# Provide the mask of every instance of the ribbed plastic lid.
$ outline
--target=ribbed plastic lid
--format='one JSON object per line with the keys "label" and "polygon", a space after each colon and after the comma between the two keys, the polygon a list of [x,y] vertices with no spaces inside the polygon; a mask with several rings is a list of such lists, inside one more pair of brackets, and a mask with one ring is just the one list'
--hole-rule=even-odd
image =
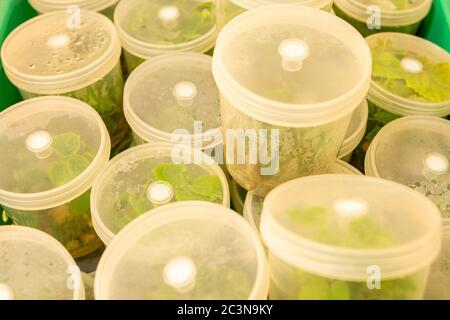
{"label": "ribbed plastic lid", "polygon": [[222,169],[209,157],[204,153],[188,148],[177,147],[167,144],[144,144],[125,151],[114,158],[96,180],[91,193],[91,209],[94,227],[97,233],[105,243],[109,244],[116,234],[131,221],[142,214],[152,209],[168,203],[190,200],[208,201],[226,206],[230,206],[228,183]]}
{"label": "ribbed plastic lid", "polygon": [[370,80],[371,58],[369,49],[361,35],[348,24],[336,17],[320,10],[299,6],[285,5],[259,8],[245,12],[232,20],[223,28],[218,38],[213,59],[213,73],[222,95],[238,110],[258,120],[272,124],[297,127],[322,124],[338,119],[351,112],[361,103],[367,92]]}
{"label": "ribbed plastic lid", "polygon": [[135,55],[142,58],[147,59],[153,56],[176,51],[205,52],[213,47],[216,38],[215,11],[213,1],[186,0],[182,1],[176,0],[121,0],[115,11],[114,20],[125,49]]}
{"label": "ribbed plastic lid", "polygon": [[108,160],[110,151],[110,140],[105,126],[97,112],[85,103],[72,98],[48,96],[24,101],[13,106],[0,113],[0,149],[5,156],[0,157],[0,202],[6,207],[27,210],[35,210],[51,208],[67,202],[75,198],[89,189],[97,175],[105,166]]}
{"label": "ribbed plastic lid", "polygon": [[155,141],[175,142],[172,138],[177,137],[181,139],[192,139],[191,143],[198,140],[205,145],[217,144],[214,140],[221,141],[220,122],[220,108],[219,93],[211,71],[211,57],[203,54],[189,53],[175,53],[152,58],[137,68],[129,77],[125,87],[124,110],[127,120],[134,132],[147,141]]}
{"label": "ribbed plastic lid", "polygon": [[343,158],[352,152],[359,144],[364,136],[366,130],[368,115],[368,107],[367,100],[365,99],[360,105],[353,113],[349,126],[346,133],[345,140],[344,140],[339,153],[339,158]]}
{"label": "ribbed plastic lid", "polygon": [[194,201],[172,204],[160,207],[138,218],[123,229],[107,248],[98,266],[95,282],[95,295],[97,299],[178,300],[239,299],[266,299],[268,287],[268,272],[264,251],[257,235],[240,215],[225,207],[211,203]]}
{"label": "ribbed plastic lid", "polygon": [[117,64],[121,51],[120,42],[113,24],[108,18],[96,12],[84,11],[72,15],[64,11],[58,11],[33,18],[16,28],[3,43],[1,55],[6,74],[13,83],[21,89],[32,93],[47,94],[54,94],[72,91],[85,87],[104,77]]}
{"label": "ribbed plastic lid", "polygon": [[414,116],[408,116],[393,121],[382,128],[372,142],[366,155],[365,164],[365,174],[395,181],[410,187],[424,194],[436,204],[445,218],[450,218],[450,121],[436,117]]}
{"label": "ribbed plastic lid", "polygon": [[72,6],[76,6],[84,10],[101,11],[107,8],[116,4],[120,0],[28,0],[31,6],[39,12],[44,13],[60,10],[67,10],[67,8],[71,8]]}
{"label": "ribbed plastic lid", "polygon": [[438,209],[429,199],[405,186],[391,181],[363,176],[338,174],[303,177],[288,182],[271,191],[265,198],[261,222],[261,233],[270,251],[285,261],[306,271],[336,279],[367,281],[367,266],[375,265],[382,270],[384,279],[399,277],[415,272],[431,264],[439,252],[441,241],[441,218]]}
{"label": "ribbed plastic lid", "polygon": [[372,51],[373,61],[372,83],[368,96],[369,100],[384,109],[398,115],[421,115],[444,116],[450,114],[450,54],[436,45],[424,39],[415,36],[399,33],[380,33],[370,36],[366,39]]}
{"label": "ribbed plastic lid", "polygon": [[80,272],[69,252],[55,239],[43,232],[32,228],[17,226],[0,226],[0,300],[77,300],[84,299],[84,290]]}

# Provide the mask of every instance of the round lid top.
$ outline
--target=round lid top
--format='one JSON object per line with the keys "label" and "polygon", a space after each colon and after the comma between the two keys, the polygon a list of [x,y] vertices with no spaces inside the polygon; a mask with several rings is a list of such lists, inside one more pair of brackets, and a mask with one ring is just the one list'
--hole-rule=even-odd
{"label": "round lid top", "polygon": [[203,0],[155,0],[151,1],[145,0],[121,0],[114,13],[114,20],[124,47],[128,51],[137,56],[146,59],[154,56],[176,51],[205,52],[214,47],[216,36],[215,13],[213,1]]}
{"label": "round lid top", "polygon": [[428,41],[419,37],[400,33],[379,33],[366,38],[373,54],[373,63],[372,82],[368,98],[383,109],[399,115],[423,115],[444,116],[450,114],[450,54],[443,49]]}
{"label": "round lid top", "polygon": [[45,233],[32,228],[17,226],[0,226],[0,300],[75,300],[84,299],[84,291],[80,271],[69,253],[58,241]]}
{"label": "round lid top", "polygon": [[255,8],[269,5],[286,4],[292,4],[306,6],[321,9],[326,6],[331,4],[333,0],[276,0],[230,0],[231,2],[240,7],[246,9],[251,9]]}
{"label": "round lid top", "polygon": [[19,88],[29,92],[43,94],[54,94],[77,90],[97,81],[106,75],[112,69],[119,59],[121,51],[120,42],[113,24],[108,18],[95,12],[87,11],[79,11],[72,13],[58,11],[32,18],[15,29],[5,41],[2,47],[1,56],[5,70],[10,80]]}
{"label": "round lid top", "polygon": [[206,202],[188,201],[163,206],[153,210],[135,220],[122,230],[107,248],[98,266],[95,281],[95,295],[97,299],[184,300],[266,299],[268,287],[268,272],[264,251],[255,232],[251,228],[237,213],[223,206]]}
{"label": "round lid top", "polygon": [[397,277],[417,271],[430,264],[440,250],[441,220],[438,209],[429,199],[405,186],[391,181],[362,176],[336,174],[304,177],[290,181],[272,190],[265,198],[261,222],[261,231],[265,242],[274,254],[278,255],[288,262],[307,271],[345,279],[367,280],[367,266],[376,265],[381,269],[385,278]]}
{"label": "round lid top", "polygon": [[89,189],[99,172],[107,163],[110,150],[110,139],[106,128],[97,112],[84,102],[70,98],[51,96],[27,100],[8,108],[0,114],[0,149],[6,156],[0,157],[0,203],[7,207],[24,210],[37,210],[51,208],[67,202],[75,198]]}
{"label": "round lid top", "polygon": [[98,235],[108,245],[116,234],[131,221],[142,214],[152,209],[167,203],[190,200],[196,200],[207,201],[229,206],[229,192],[227,180],[222,170],[210,157],[203,153],[189,148],[176,146],[168,144],[143,144],[123,152],[112,159],[105,170],[98,176],[91,193],[91,209],[94,227]]}
{"label": "round lid top", "polygon": [[152,58],[138,67],[130,76],[126,83],[124,97],[124,110],[127,120],[134,132],[147,141],[159,140],[169,142],[173,141],[174,136],[184,137],[210,145],[221,141],[220,122],[220,108],[219,93],[211,71],[211,57],[203,54],[189,53],[175,53]]}
{"label": "round lid top", "polygon": [[368,104],[365,98],[358,108],[354,111],[348,128],[346,133],[345,140],[344,140],[339,153],[339,158],[343,158],[355,149],[361,141],[364,136],[366,129],[368,117]]}
{"label": "round lid top", "polygon": [[341,19],[322,11],[307,7],[283,5],[258,8],[244,13],[230,21],[221,31],[215,49],[213,61],[213,73],[221,93],[231,104],[242,112],[258,120],[277,125],[301,127],[326,123],[339,118],[353,111],[363,100],[368,89],[370,80],[371,62],[370,50],[361,35],[352,27]]}
{"label": "round lid top", "polygon": [[[259,230],[263,204],[265,198],[257,196],[252,192],[248,192],[245,199],[244,210],[244,217],[249,221],[252,226]],[[330,168],[330,173],[335,174],[346,174],[363,175],[359,170],[347,163],[341,160],[337,160],[335,164]]]}
{"label": "round lid top", "polygon": [[101,11],[107,8],[116,4],[120,0],[29,0],[30,5],[34,8],[39,12],[44,13],[61,10],[76,10],[75,6],[84,10]]}
{"label": "round lid top", "polygon": [[372,142],[366,155],[365,164],[366,174],[398,182],[408,186],[424,194],[436,204],[445,218],[450,218],[450,121],[436,117],[414,116],[409,116],[395,120],[383,127]]}

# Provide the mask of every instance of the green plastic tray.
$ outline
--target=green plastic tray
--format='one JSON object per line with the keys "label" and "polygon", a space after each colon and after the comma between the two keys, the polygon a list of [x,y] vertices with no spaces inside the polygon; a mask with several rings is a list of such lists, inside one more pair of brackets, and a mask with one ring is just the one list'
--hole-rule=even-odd
{"label": "green plastic tray", "polygon": [[422,25],[419,33],[422,37],[426,38],[431,41],[450,52],[450,0],[434,0],[432,8],[430,13],[425,20]]}

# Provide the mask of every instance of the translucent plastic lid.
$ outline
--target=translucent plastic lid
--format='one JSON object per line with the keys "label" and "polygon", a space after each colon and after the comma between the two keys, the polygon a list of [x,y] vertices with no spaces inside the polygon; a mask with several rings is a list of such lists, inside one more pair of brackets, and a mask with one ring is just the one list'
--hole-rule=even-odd
{"label": "translucent plastic lid", "polygon": [[213,59],[213,73],[221,93],[231,104],[242,112],[261,121],[276,125],[301,127],[326,123],[340,118],[353,111],[364,98],[369,86],[371,66],[370,52],[362,36],[350,25],[338,18],[323,11],[305,7],[285,5],[259,8],[245,12],[232,20],[223,28],[218,38]]}
{"label": "translucent plastic lid", "polygon": [[[216,144],[221,142],[220,121],[220,108],[219,93],[211,71],[211,57],[203,54],[189,53],[174,53],[153,58],[141,65],[131,74],[126,83],[124,98],[124,110],[127,120],[134,132],[147,141],[158,141],[175,142],[172,138],[187,136],[193,140],[202,142],[206,145]],[[173,133],[177,130],[177,134]]]}
{"label": "translucent plastic lid", "polygon": [[72,6],[77,6],[82,9],[87,10],[97,11],[101,11],[107,8],[116,4],[120,0],[28,0],[31,6],[39,12],[44,13],[60,10],[68,10],[72,9]]}
{"label": "translucent plastic lid", "polygon": [[0,300],[77,300],[84,299],[84,290],[80,272],[75,262],[67,250],[54,238],[38,230],[26,227],[16,226],[0,226]]}
{"label": "translucent plastic lid", "polygon": [[336,5],[347,14],[361,21],[373,21],[377,14],[379,15],[381,24],[384,26],[401,26],[411,24],[418,22],[428,14],[432,4],[432,0],[334,0],[335,5]]}
{"label": "translucent plastic lid", "polygon": [[95,282],[95,293],[96,299],[184,300],[266,299],[268,287],[268,271],[264,251],[256,234],[241,216],[233,211],[220,205],[197,201],[172,204],[160,207],[140,217],[124,228],[107,248],[98,266]]}
{"label": "translucent plastic lid", "polygon": [[24,101],[13,106],[0,113],[0,149],[5,156],[0,157],[0,202],[7,207],[26,210],[37,210],[50,208],[68,202],[89,189],[98,174],[108,161],[110,150],[110,140],[105,126],[97,112],[86,104],[73,98],[48,96]]}
{"label": "translucent plastic lid", "polygon": [[203,0],[121,0],[115,10],[114,19],[123,45],[126,50],[139,57],[146,59],[154,56],[176,51],[205,52],[213,47],[216,38],[215,11],[213,1]]}
{"label": "translucent plastic lid", "polygon": [[261,222],[261,231],[265,242],[273,253],[289,263],[307,271],[339,279],[366,281],[368,266],[375,265],[382,270],[384,279],[403,276],[420,270],[432,262],[440,250],[441,234],[441,218],[438,210],[432,202],[424,196],[405,186],[391,181],[362,176],[340,174],[312,176],[292,180],[271,191],[265,198]]}
{"label": "translucent plastic lid", "polygon": [[[244,210],[244,216],[249,223],[255,228],[259,231],[263,204],[265,198],[257,196],[252,192],[248,192],[245,199]],[[341,160],[337,160],[336,164],[331,167],[330,172],[332,174],[346,174],[363,175],[359,170],[347,163]]]}
{"label": "translucent plastic lid", "polygon": [[284,4],[290,4],[301,5],[321,9],[326,6],[331,4],[333,0],[276,0],[230,0],[231,2],[240,7],[246,9],[251,9],[263,6],[271,5]]}
{"label": "translucent plastic lid", "polygon": [[398,182],[408,186],[424,194],[436,204],[445,218],[450,218],[450,121],[436,117],[414,116],[408,116],[396,120],[383,127],[371,143],[365,159],[365,168],[366,174]]}
{"label": "translucent plastic lid", "polygon": [[120,42],[113,24],[108,18],[95,12],[85,11],[70,14],[65,11],[58,11],[33,18],[18,27],[8,37],[3,44],[1,55],[5,71],[11,81],[19,88],[29,92],[43,94],[54,94],[77,90],[91,84],[104,77],[114,66],[118,61],[121,51]]}
{"label": "translucent plastic lid", "polygon": [[207,201],[229,206],[229,192],[227,180],[221,168],[209,157],[201,152],[168,144],[144,144],[125,151],[114,158],[96,180],[91,193],[91,210],[93,217],[93,222],[96,232],[106,244],[110,243],[113,237],[128,223],[145,212],[162,205],[172,202],[191,200]]}
{"label": "translucent plastic lid", "polygon": [[352,152],[358,145],[361,141],[364,136],[367,124],[368,114],[368,106],[367,101],[365,98],[358,108],[354,111],[346,134],[345,139],[341,147],[339,154],[339,158],[343,158]]}
{"label": "translucent plastic lid", "polygon": [[373,54],[373,65],[372,82],[368,98],[377,105],[386,110],[399,115],[422,115],[445,116],[450,114],[450,54],[443,49],[424,39],[415,36],[399,33],[379,33],[366,38]]}

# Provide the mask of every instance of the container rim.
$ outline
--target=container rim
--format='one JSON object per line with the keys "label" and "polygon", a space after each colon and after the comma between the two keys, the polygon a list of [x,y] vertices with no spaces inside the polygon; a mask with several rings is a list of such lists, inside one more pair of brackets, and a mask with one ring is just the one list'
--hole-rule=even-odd
{"label": "container rim", "polygon": [[[242,218],[239,214],[230,209],[218,204],[199,201],[185,201],[183,202],[169,204],[153,209],[137,218],[131,222],[123,229],[119,233],[107,247],[99,262],[95,279],[94,288],[95,297],[99,300],[104,300],[108,299],[108,287],[111,281],[112,274],[120,260],[135,241],[139,239],[142,235],[151,231],[165,224],[181,220],[192,219],[203,219],[223,223],[235,229],[239,228],[243,235],[247,236],[249,241],[253,243],[256,255],[256,262],[257,270],[255,279],[252,290],[248,298],[250,300],[259,300],[267,298],[269,283],[269,275],[268,266],[264,250],[256,233]],[[175,210],[187,209],[181,214]],[[206,209],[210,209],[209,214],[204,214]],[[195,209],[189,212],[189,208]],[[200,208],[203,212],[198,211]]]}
{"label": "container rim", "polygon": [[[150,144],[144,144],[133,147],[117,155],[111,159],[105,169],[97,177],[92,187],[91,194],[90,203],[92,220],[95,231],[103,242],[108,246],[117,235],[105,224],[99,209],[99,202],[102,200],[100,196],[102,190],[109,176],[123,159],[128,159],[133,161],[137,161],[149,158],[153,155],[161,156],[164,153],[170,156],[175,145],[166,143],[154,143]],[[222,206],[226,207],[230,207],[230,198],[228,181],[224,173],[220,167],[213,159],[203,152],[182,145],[183,152],[188,152],[189,155],[202,157],[202,164],[196,164],[213,174],[218,176],[221,182],[223,195]]]}
{"label": "container rim", "polygon": [[[264,240],[271,252],[291,265],[310,272],[332,278],[345,280],[360,281],[366,281],[368,275],[366,268],[371,265],[377,265],[383,271],[383,279],[392,279],[413,273],[429,265],[438,255],[441,244],[441,237],[442,221],[439,210],[432,202],[423,195],[403,185],[387,180],[372,177],[336,174],[304,177],[287,182],[271,191],[265,199],[262,216],[261,229]],[[428,232],[419,238],[406,244],[384,249],[353,249],[324,244],[302,237],[284,228],[270,213],[270,207],[280,193],[294,185],[300,185],[313,180],[329,180],[341,179],[346,176],[358,181],[364,179],[369,183],[396,189],[400,192],[414,195],[427,212],[430,212],[430,224]]]}
{"label": "container rim", "polygon": [[[247,10],[263,6],[273,5],[278,3],[274,1],[262,0],[229,0],[234,4],[238,6]],[[317,9],[321,9],[331,4],[332,4],[333,0],[295,0],[297,1],[292,1],[284,4],[293,5],[303,5]]]}
{"label": "container rim", "polygon": [[[274,125],[294,127],[306,127],[328,123],[343,117],[352,112],[361,102],[365,97],[369,88],[372,68],[372,58],[370,50],[364,39],[353,27],[343,20],[326,12],[312,8],[287,5],[275,5],[250,10],[241,14],[234,18],[223,28],[218,37],[213,58],[213,74],[222,96],[228,100],[240,111],[247,115],[260,121]],[[352,89],[338,97],[322,102],[311,104],[297,104],[280,102],[266,98],[254,93],[238,82],[228,71],[223,62],[225,49],[232,40],[236,33],[240,33],[244,26],[254,25],[255,20],[261,17],[272,17],[277,16],[287,15],[300,21],[302,16],[309,19],[313,19],[318,23],[335,25],[347,38],[354,42],[351,48],[356,48],[354,53],[361,61],[361,76],[359,81]],[[283,22],[277,22],[276,24],[283,24]]]}
{"label": "container rim", "polygon": [[125,31],[120,22],[126,7],[132,2],[130,0],[124,1],[123,0],[118,3],[114,13],[114,23],[123,47],[126,51],[139,58],[146,60],[158,55],[161,55],[173,52],[193,52],[202,53],[206,52],[214,47],[218,31],[215,23],[213,26],[208,32],[193,40],[183,43],[168,45],[156,44],[143,41],[135,38],[127,32]]}
{"label": "container rim", "polygon": [[[100,142],[97,153],[92,161],[86,169],[78,176],[72,180],[60,186],[50,190],[33,193],[18,193],[0,189],[0,201],[3,206],[19,210],[28,210],[32,211],[53,208],[68,202],[74,199],[88,190],[92,185],[98,174],[107,164],[109,158],[111,143],[107,129],[100,116],[94,109],[87,104],[79,100],[72,98],[60,96],[45,96],[22,101],[6,109],[0,113],[0,118],[13,113],[18,112],[25,107],[34,108],[47,102],[58,102],[65,105],[57,108],[65,109],[67,105],[71,105],[71,110],[80,114],[91,117],[97,123],[100,133]],[[40,110],[37,109],[31,113],[35,113]]]}
{"label": "container rim", "polygon": [[199,53],[171,53],[152,58],[138,66],[129,76],[125,84],[124,90],[123,105],[124,115],[129,125],[133,131],[135,133],[144,140],[148,142],[155,142],[153,141],[173,143],[172,138],[183,141],[190,140],[194,145],[201,144],[203,149],[212,148],[222,143],[222,135],[220,127],[207,130],[200,134],[174,134],[169,132],[163,131],[148,124],[139,117],[134,110],[131,101],[131,96],[135,88],[143,78],[146,78],[153,70],[158,68],[163,64],[167,64],[173,61],[189,60],[197,65],[204,64],[211,65],[211,57],[207,55]]}
{"label": "container rim", "polygon": [[56,11],[40,15],[29,20],[20,25],[8,35],[3,44],[1,50],[1,57],[6,75],[13,84],[20,89],[31,93],[40,94],[60,94],[75,91],[91,85],[104,77],[120,62],[121,48],[120,41],[114,26],[112,22],[105,16],[97,12],[81,10],[81,14],[99,20],[111,36],[111,42],[109,46],[102,55],[90,64],[76,70],[59,75],[43,76],[31,75],[20,71],[8,65],[8,62],[6,50],[10,42],[14,41],[14,37],[23,30],[30,27],[35,23],[46,19],[49,17],[66,15],[66,11]]}
{"label": "container rim", "polygon": [[360,114],[361,121],[355,130],[344,140],[340,150],[338,158],[344,158],[354,151],[359,144],[362,140],[364,136],[366,130],[368,117],[368,106],[367,99],[364,99],[360,107],[354,110]]}
{"label": "container rim", "polygon": [[[432,0],[423,0],[420,5],[408,9],[400,10],[381,10],[381,26],[404,26],[413,24],[419,22],[427,15],[431,8]],[[369,4],[367,5],[361,3],[357,0],[334,0],[334,4],[347,15],[363,23],[373,14],[368,11]]]}
{"label": "container rim", "polygon": [[46,13],[59,10],[64,10],[68,7],[73,5],[78,6],[85,10],[90,10],[99,12],[104,10],[116,4],[120,0],[29,0],[30,5],[37,11],[40,13]]}
{"label": "container rim", "polygon": [[[37,242],[46,247],[56,252],[60,258],[61,258],[66,262],[67,266],[77,266],[76,262],[70,254],[62,244],[54,238],[48,234],[44,232],[34,228],[24,226],[14,225],[7,226],[2,226],[0,229],[0,240],[9,238],[11,235],[14,240],[24,240],[32,242]],[[83,282],[81,272],[79,274],[78,280],[81,286],[73,290],[73,300],[85,300],[85,291]]]}

